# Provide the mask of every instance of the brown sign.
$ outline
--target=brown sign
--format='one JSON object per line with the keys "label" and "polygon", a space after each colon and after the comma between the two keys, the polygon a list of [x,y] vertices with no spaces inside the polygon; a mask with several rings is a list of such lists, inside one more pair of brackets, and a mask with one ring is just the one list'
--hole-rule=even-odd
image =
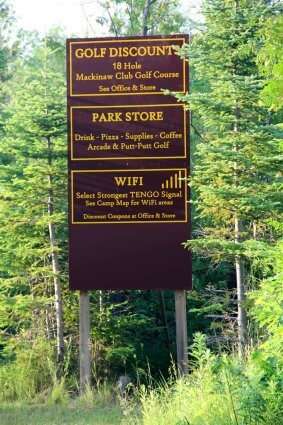
{"label": "brown sign", "polygon": [[190,219],[188,205],[188,189],[186,179],[189,172],[187,117],[187,109],[172,96],[164,96],[164,90],[183,92],[187,91],[188,64],[175,54],[174,46],[181,46],[189,39],[184,35],[169,36],[93,39],[72,39],[67,41],[68,109],[69,177],[69,250],[70,290],[116,289],[191,289],[191,258],[181,244],[190,237]]}
{"label": "brown sign", "polygon": [[107,96],[161,94],[164,88],[174,91],[186,92],[187,77],[185,60],[176,57],[174,46],[182,46],[186,41],[186,36],[169,36],[167,37],[157,37],[131,38],[83,40],[70,40],[68,47],[69,63],[70,96],[76,97]]}

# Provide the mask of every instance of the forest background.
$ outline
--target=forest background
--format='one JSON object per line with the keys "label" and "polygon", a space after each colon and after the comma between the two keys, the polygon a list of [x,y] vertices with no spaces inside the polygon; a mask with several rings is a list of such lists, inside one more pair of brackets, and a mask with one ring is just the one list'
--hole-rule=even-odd
{"label": "forest background", "polygon": [[[283,86],[282,32],[283,27],[282,6],[280,1],[222,0],[203,0],[201,21],[195,23],[185,15],[177,1],[159,0],[91,1],[93,9],[99,4],[102,15],[94,20],[86,13],[89,31],[102,27],[115,36],[191,32],[191,43],[178,53],[191,61],[191,92],[177,99],[187,103],[191,111],[191,129],[192,175],[189,183],[192,189],[192,218],[193,238],[183,246],[193,251],[193,291],[187,294],[190,367],[190,375],[186,381],[176,380],[175,361],[174,294],[169,291],[92,291],[91,296],[91,354],[94,386],[83,399],[78,396],[78,294],[68,290],[67,211],[67,167],[65,45],[66,34],[59,28],[50,29],[45,35],[21,30],[15,35],[12,6],[6,0],[0,0],[0,49],[0,202],[0,400],[8,405],[3,412],[3,423],[12,423],[15,403],[37,406],[50,405],[73,406],[90,414],[84,423],[92,423],[93,407],[105,407],[101,423],[137,422],[147,424],[282,424],[283,348],[282,233],[282,112]],[[117,378],[128,376],[131,382],[123,395],[117,388]],[[15,423],[27,422],[24,409]],[[59,423],[82,423],[63,418]],[[113,420],[105,414],[113,408]]]}

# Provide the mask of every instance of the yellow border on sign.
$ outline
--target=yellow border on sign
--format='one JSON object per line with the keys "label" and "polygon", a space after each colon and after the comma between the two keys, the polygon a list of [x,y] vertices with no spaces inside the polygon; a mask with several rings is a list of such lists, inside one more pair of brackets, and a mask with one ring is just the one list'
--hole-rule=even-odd
{"label": "yellow border on sign", "polygon": [[[69,45],[70,70],[69,76],[70,88],[70,96],[74,97],[78,97],[82,96],[86,97],[91,96],[122,96],[137,95],[160,94],[164,94],[164,91],[148,92],[122,93],[109,93],[107,94],[103,93],[99,94],[89,93],[79,93],[75,94],[73,93],[72,74],[72,65],[73,67],[72,58],[72,45],[79,44],[89,44],[93,43],[97,44],[102,43],[140,42],[165,41],[182,41],[184,45],[186,39],[182,37],[179,38],[171,38],[139,39],[129,39],[109,40],[87,41],[82,41],[70,42]],[[186,80],[187,82],[186,73],[186,62],[183,58],[183,90],[176,93],[186,93]]]}
{"label": "yellow border on sign", "polygon": [[73,128],[73,109],[100,109],[127,108],[150,107],[184,107],[186,104],[156,104],[152,105],[133,105],[95,106],[70,106],[70,136],[71,156],[71,160],[89,161],[89,160],[93,161],[116,160],[128,160],[151,159],[173,159],[186,158],[187,154],[187,127],[186,123],[187,117],[187,112],[185,109],[183,110],[184,126],[184,140],[183,138],[184,147],[183,145],[184,155],[178,156],[148,156],[144,157],[140,156],[130,157],[118,157],[90,158],[74,157],[74,151]]}
{"label": "yellow border on sign", "polygon": [[171,221],[173,220],[160,221],[156,220],[152,221],[122,221],[100,222],[91,222],[93,221],[85,222],[78,222],[74,221],[74,192],[73,187],[74,189],[73,177],[74,173],[95,173],[120,172],[125,173],[123,172],[144,171],[148,171],[152,172],[153,171],[157,172],[170,171],[184,171],[184,178],[187,178],[187,168],[171,168],[169,169],[142,169],[112,170],[71,170],[71,209],[72,207],[71,214],[71,224],[132,224],[157,223],[161,224],[168,223],[183,223],[188,222],[188,211],[187,207],[188,197],[188,187],[185,182],[185,200],[184,204],[185,214],[185,220],[177,220]]}

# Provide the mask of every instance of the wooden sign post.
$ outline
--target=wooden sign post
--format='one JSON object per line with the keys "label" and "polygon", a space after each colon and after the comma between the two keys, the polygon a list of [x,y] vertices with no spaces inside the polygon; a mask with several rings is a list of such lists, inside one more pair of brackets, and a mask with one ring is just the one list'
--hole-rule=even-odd
{"label": "wooden sign post", "polygon": [[188,35],[178,35],[122,38],[67,39],[69,182],[69,278],[70,290],[80,290],[80,307],[81,389],[90,383],[89,346],[89,300],[87,290],[155,290],[176,289],[176,312],[178,357],[181,369],[186,373],[186,341],[184,300],[180,300],[179,290],[191,289],[191,266],[189,253],[182,247],[182,243],[190,238],[187,177],[189,173],[188,116],[186,105],[177,101],[175,97],[164,94],[164,89],[183,94],[188,90],[188,63],[176,55],[175,46],[181,48],[188,40]]}
{"label": "wooden sign post", "polygon": [[85,392],[87,388],[91,386],[91,371],[90,348],[90,322],[89,299],[89,291],[80,291],[79,296],[79,329],[80,367],[80,390],[81,394]]}
{"label": "wooden sign post", "polygon": [[186,290],[175,290],[175,309],[176,331],[177,358],[178,374],[179,378],[180,377],[188,374],[188,359],[187,336],[187,322],[186,299]]}

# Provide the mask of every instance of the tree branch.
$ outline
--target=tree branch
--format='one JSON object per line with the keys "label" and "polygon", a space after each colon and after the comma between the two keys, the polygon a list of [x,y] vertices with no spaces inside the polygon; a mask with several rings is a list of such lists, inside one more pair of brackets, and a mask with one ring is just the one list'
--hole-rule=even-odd
{"label": "tree branch", "polygon": [[99,0],[96,0],[96,3],[102,7],[107,13],[109,17],[112,24],[115,35],[117,38],[119,35],[119,33],[113,17],[111,13],[110,14],[110,9],[108,5]]}
{"label": "tree branch", "polygon": [[82,0],[80,2],[80,3],[82,10],[87,22],[93,33],[93,35],[95,35],[94,28],[93,28],[91,23],[88,17],[88,16],[85,11],[84,5]]}

